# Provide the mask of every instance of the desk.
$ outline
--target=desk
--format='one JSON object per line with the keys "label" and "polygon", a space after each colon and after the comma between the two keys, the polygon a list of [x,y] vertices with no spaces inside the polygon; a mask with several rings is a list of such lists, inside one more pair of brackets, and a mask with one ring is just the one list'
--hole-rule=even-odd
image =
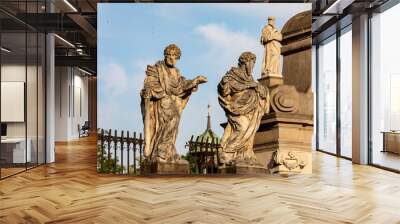
{"label": "desk", "polygon": [[383,152],[390,152],[398,154],[400,154],[400,132],[391,131],[389,132],[382,132],[383,134]]}
{"label": "desk", "polygon": [[27,143],[26,152],[25,149],[25,138],[7,138],[5,139],[1,139],[1,148],[2,152],[1,153],[2,159],[4,159],[6,164],[7,163],[11,163],[18,164],[20,163],[31,162],[31,139],[27,139]]}

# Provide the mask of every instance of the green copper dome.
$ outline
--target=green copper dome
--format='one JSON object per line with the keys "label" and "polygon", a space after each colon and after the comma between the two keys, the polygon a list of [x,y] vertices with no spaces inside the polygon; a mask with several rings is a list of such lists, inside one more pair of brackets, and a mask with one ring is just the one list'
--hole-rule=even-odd
{"label": "green copper dome", "polygon": [[197,139],[197,137],[200,142],[203,137],[204,140],[202,141],[206,142],[208,137],[208,142],[211,143],[213,138],[214,140],[215,138],[214,143],[218,143],[222,140],[211,130],[213,129],[207,128],[201,135],[197,136],[195,139]]}
{"label": "green copper dome", "polygon": [[206,142],[208,137],[208,142],[211,143],[212,141],[212,139],[214,139],[214,143],[220,143],[221,139],[215,133],[211,128],[211,122],[210,109],[210,105],[208,105],[208,110],[207,123],[207,127],[205,131],[200,135],[195,137],[193,140],[199,139],[197,140],[200,141],[203,137],[203,141]]}

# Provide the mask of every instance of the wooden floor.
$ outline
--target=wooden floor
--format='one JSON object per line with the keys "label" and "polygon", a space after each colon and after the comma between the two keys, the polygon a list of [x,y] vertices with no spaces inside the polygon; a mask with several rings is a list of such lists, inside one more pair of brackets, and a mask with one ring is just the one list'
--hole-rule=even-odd
{"label": "wooden floor", "polygon": [[55,164],[40,167],[0,181],[0,223],[158,223],[292,223],[370,223],[377,224],[400,223],[400,175],[372,167],[353,165],[348,161],[321,153],[314,153],[314,173],[310,175],[251,177],[209,177],[163,178],[123,177],[95,174],[95,144],[94,139],[85,138],[85,140],[57,145]]}
{"label": "wooden floor", "polygon": [[386,167],[397,170],[400,170],[400,155],[398,154],[393,153],[389,152],[383,152],[376,150],[373,155],[373,163],[378,165]]}
{"label": "wooden floor", "polygon": [[26,170],[25,166],[24,168],[17,167],[19,168],[1,168],[1,176],[2,178],[5,177],[21,172],[25,171]]}

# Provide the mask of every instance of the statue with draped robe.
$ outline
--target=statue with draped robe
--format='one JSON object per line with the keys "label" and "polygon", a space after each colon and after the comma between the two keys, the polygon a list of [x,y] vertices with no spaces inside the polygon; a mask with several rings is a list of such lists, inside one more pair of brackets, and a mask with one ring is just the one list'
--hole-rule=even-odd
{"label": "statue with draped robe", "polygon": [[264,54],[264,58],[262,64],[262,71],[261,69],[262,76],[281,76],[280,69],[280,63],[281,47],[282,35],[277,29],[275,25],[275,17],[268,17],[268,24],[263,28],[260,40],[261,44],[263,45],[265,49]]}
{"label": "statue with draped robe", "polygon": [[239,58],[238,67],[232,67],[223,77],[218,86],[218,97],[220,105],[224,110],[228,121],[221,141],[222,151],[221,158],[225,164],[233,163],[238,164],[242,163],[252,165],[256,164],[256,157],[253,151],[253,143],[255,134],[258,129],[262,117],[264,113],[268,113],[269,107],[269,93],[268,89],[253,79],[252,73],[256,58],[254,54],[250,52],[243,52]]}
{"label": "statue with draped robe", "polygon": [[181,114],[187,103],[192,92],[196,91],[199,84],[207,82],[207,79],[203,76],[197,76],[194,80],[189,80],[182,76],[179,71],[175,66],[176,62],[180,59],[181,51],[174,43],[166,47],[164,51],[164,60],[159,61],[152,65],[147,66],[143,89],[141,91],[141,107],[144,125],[144,155],[147,161],[155,162],[178,163],[182,160],[176,152],[175,146]]}

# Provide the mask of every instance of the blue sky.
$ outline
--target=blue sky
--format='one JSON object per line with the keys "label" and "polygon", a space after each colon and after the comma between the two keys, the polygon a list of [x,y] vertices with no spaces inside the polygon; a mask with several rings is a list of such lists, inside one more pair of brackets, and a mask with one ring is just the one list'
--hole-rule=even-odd
{"label": "blue sky", "polygon": [[206,129],[207,103],[211,104],[212,128],[221,137],[223,133],[220,123],[226,122],[225,114],[218,104],[217,86],[220,80],[227,70],[236,65],[239,54],[245,51],[251,51],[257,55],[254,77],[260,79],[260,71],[264,48],[259,42],[260,33],[267,20],[268,16],[275,16],[277,20],[277,25],[280,30],[284,23],[297,13],[311,9],[311,4],[270,4],[266,3],[210,4],[143,4],[101,3],[98,6],[98,128],[142,132],[143,126],[140,108],[140,99],[139,92],[143,84],[146,66],[162,59],[165,46],[172,43],[178,44],[182,51],[182,56],[177,66],[186,78],[191,79],[199,75],[207,76],[209,82],[200,86],[197,92],[193,93],[182,115],[177,141],[177,150],[181,155],[187,151],[184,147],[186,141],[193,135],[200,135]]}

